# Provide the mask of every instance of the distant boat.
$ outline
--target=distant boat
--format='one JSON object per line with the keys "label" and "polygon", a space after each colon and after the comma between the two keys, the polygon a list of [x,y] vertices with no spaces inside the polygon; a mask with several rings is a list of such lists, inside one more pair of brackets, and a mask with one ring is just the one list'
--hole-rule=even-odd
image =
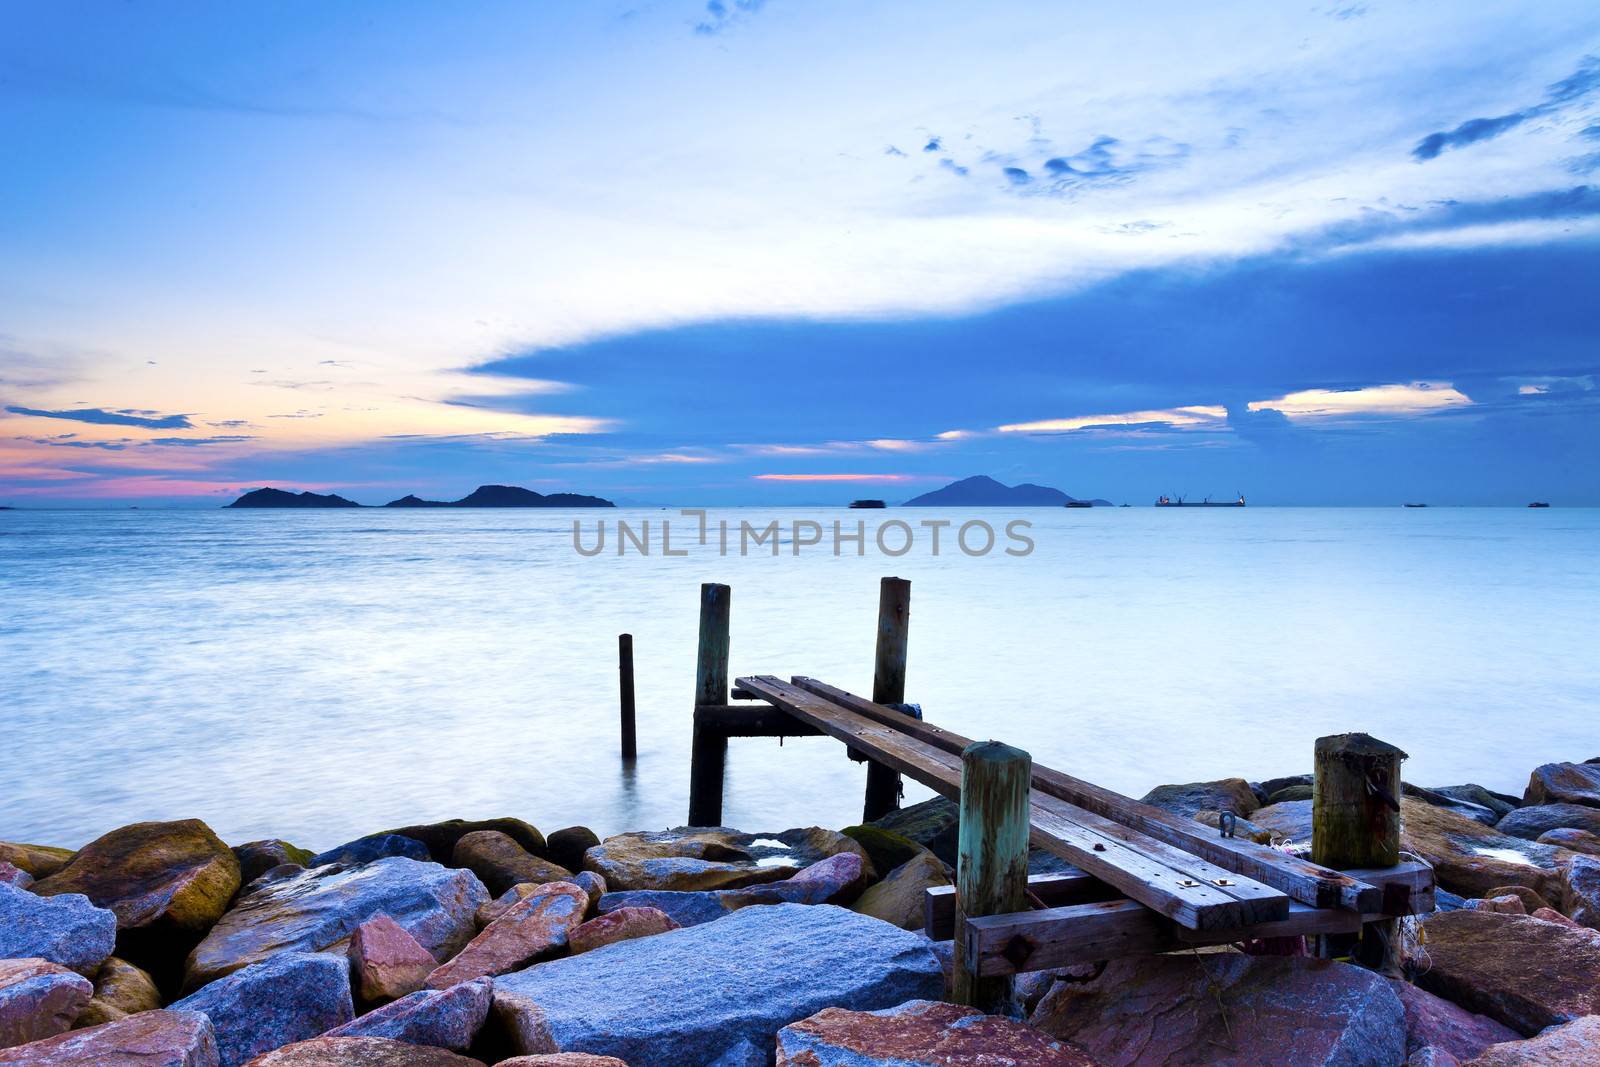
{"label": "distant boat", "polygon": [[884,500],[878,499],[861,499],[853,501],[849,504],[849,508],[854,509],[881,509],[886,508],[886,504]]}
{"label": "distant boat", "polygon": [[1425,508],[1429,506],[1425,503],[1404,503],[1402,507],[1409,508]]}
{"label": "distant boat", "polygon": [[1528,504],[1528,508],[1549,508],[1550,504],[1547,502],[1532,502]]}
{"label": "distant boat", "polygon": [[1063,506],[1067,508],[1090,508],[1094,506],[1091,501],[1081,500],[1069,500]]}
{"label": "distant boat", "polygon": [[1244,495],[1240,493],[1235,501],[1229,502],[1212,502],[1208,497],[1200,502],[1187,502],[1183,497],[1173,498],[1163,495],[1155,503],[1156,507],[1246,507],[1246,501]]}

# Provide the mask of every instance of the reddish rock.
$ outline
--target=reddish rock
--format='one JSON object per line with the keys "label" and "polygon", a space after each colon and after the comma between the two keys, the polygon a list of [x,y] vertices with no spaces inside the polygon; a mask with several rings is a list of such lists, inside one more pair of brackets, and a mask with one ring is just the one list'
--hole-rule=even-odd
{"label": "reddish rock", "polygon": [[1526,916],[1462,910],[1435,914],[1425,924],[1426,939],[1417,984],[1477,1014],[1486,1015],[1529,1037],[1544,1028],[1600,1011],[1600,931],[1572,928]]}
{"label": "reddish rock", "polygon": [[553,882],[542,887],[542,891],[519,902],[488,926],[454,958],[433,972],[426,981],[429,988],[439,989],[487,975],[498,975],[522,968],[541,955],[566,947],[570,933],[581,924],[588,905],[588,896],[582,888],[567,882]]}
{"label": "reddish rock", "polygon": [[571,872],[530,853],[507,834],[493,830],[481,830],[465,834],[456,842],[450,866],[471,870],[493,894],[501,894],[521,883],[542,884],[570,879]]}
{"label": "reddish rock", "polygon": [[24,889],[29,888],[35,880],[31,874],[7,861],[0,861],[0,882]]}
{"label": "reddish rock", "polygon": [[1391,984],[1405,1008],[1408,1053],[1414,1054],[1424,1048],[1433,1047],[1461,1061],[1469,1060],[1494,1043],[1520,1039],[1520,1034],[1488,1017],[1475,1014],[1407,982],[1395,981]]}
{"label": "reddish rock", "polygon": [[1600,860],[1586,855],[1575,856],[1563,873],[1563,886],[1561,910],[1578,924],[1600,930]]}
{"label": "reddish rock", "polygon": [[1521,897],[1513,894],[1506,894],[1498,896],[1468,900],[1463,907],[1469,910],[1476,910],[1502,914],[1513,914],[1524,915],[1528,914],[1526,907]]}
{"label": "reddish rock", "polygon": [[1566,850],[1507,835],[1450,810],[1405,796],[1402,800],[1402,847],[1428,861],[1434,868],[1438,887],[1471,898],[1485,897],[1491,890],[1514,885],[1530,888],[1548,900],[1560,895],[1560,869],[1574,854]]}
{"label": "reddish rock", "polygon": [[537,892],[541,889],[542,883],[518,883],[478,908],[474,918],[477,928],[481,930],[489,925],[516,904]]}
{"label": "reddish rock", "polygon": [[569,942],[572,953],[576,955],[613,943],[662,933],[680,928],[679,924],[658,909],[647,907],[625,907],[583,923],[571,932]]}
{"label": "reddish rock", "polygon": [[1592,1015],[1544,1031],[1534,1038],[1494,1045],[1464,1067],[1578,1067],[1600,1063],[1600,1016]]}
{"label": "reddish rock", "polygon": [[406,930],[386,914],[380,914],[359,925],[351,936],[347,952],[352,966],[352,977],[357,997],[367,1003],[378,1003],[403,997],[424,987],[428,976],[438,965],[438,961]]}
{"label": "reddish rock", "polygon": [[86,979],[67,968],[38,958],[0,960],[0,1048],[7,1048],[45,1039],[66,1032],[88,1004],[93,994],[93,987]]}
{"label": "reddish rock", "polygon": [[1435,1047],[1429,1046],[1420,1049],[1410,1055],[1405,1062],[1404,1067],[1461,1067],[1459,1060],[1443,1050]]}
{"label": "reddish rock", "polygon": [[389,1039],[369,1037],[331,1037],[323,1036],[285,1046],[250,1060],[244,1067],[484,1067],[482,1061],[437,1048],[432,1048]]}
{"label": "reddish rock", "polygon": [[1345,964],[1299,957],[1256,957],[1233,953],[1124,958],[1111,961],[1096,979],[1081,983],[1058,982],[1038,1005],[1029,1021],[1048,1034],[1083,1049],[1110,1067],[1197,1067],[1222,1063],[1267,1067],[1392,1067],[1406,1058],[1406,1020],[1402,1003],[1388,981],[1372,972]]}
{"label": "reddish rock", "polygon": [[0,1050],[0,1067],[219,1067],[219,1057],[213,1027],[206,1015],[187,1011],[153,1010],[89,1029],[79,1030],[10,1049]]}
{"label": "reddish rock", "polygon": [[1510,895],[1516,896],[1521,900],[1526,913],[1530,914],[1540,908],[1551,907],[1551,902],[1530,888],[1519,886],[1504,886],[1492,888],[1485,896],[1489,899]]}
{"label": "reddish rock", "polygon": [[1600,763],[1553,763],[1544,765],[1533,771],[1524,795],[1524,805],[1529,806],[1563,803],[1600,807]]}
{"label": "reddish rock", "polygon": [[1600,834],[1582,830],[1568,828],[1552,829],[1538,836],[1538,842],[1593,856],[1600,856]]}
{"label": "reddish rock", "polygon": [[1556,923],[1576,929],[1584,929],[1584,927],[1567,916],[1552,908],[1545,907],[1538,909],[1531,913],[1533,917],[1544,921]]}
{"label": "reddish rock", "polygon": [[556,1053],[539,1055],[521,1056],[499,1062],[496,1067],[630,1067],[625,1061],[613,1057],[583,1053]]}
{"label": "reddish rock", "polygon": [[962,1067],[981,1064],[985,1067],[1098,1067],[1097,1060],[1020,1022],[985,1014],[968,1007],[932,1001],[912,1001],[893,1008],[876,1011],[854,1011],[832,1007],[779,1030],[777,1041],[777,1067]]}
{"label": "reddish rock", "polygon": [[604,877],[594,871],[580,870],[569,880],[574,884],[585,890],[589,898],[589,914],[593,914],[602,896],[609,890]]}
{"label": "reddish rock", "polygon": [[377,1037],[466,1052],[486,1020],[490,1006],[492,979],[483,978],[458,984],[442,990],[424,990],[411,994],[329,1031],[323,1037]]}

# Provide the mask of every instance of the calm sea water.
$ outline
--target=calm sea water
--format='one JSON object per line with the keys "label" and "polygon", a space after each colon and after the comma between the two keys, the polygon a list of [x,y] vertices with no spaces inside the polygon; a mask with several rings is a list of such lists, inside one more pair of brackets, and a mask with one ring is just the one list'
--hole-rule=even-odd
{"label": "calm sea water", "polygon": [[[828,546],[738,559],[695,545],[682,518],[673,532],[689,558],[581,557],[571,547],[575,515],[591,534],[600,512],[0,511],[0,838],[73,846],[130,820],[202,817],[230,842],[278,835],[315,849],[406,822],[515,814],[547,830],[582,822],[603,833],[681,824],[686,813],[698,587],[703,580],[732,584],[734,673],[809,674],[864,693],[870,690],[878,577],[895,573],[913,580],[908,696],[940,725],[1025,746],[1038,760],[1136,796],[1159,782],[1306,772],[1317,735],[1365,729],[1410,751],[1407,778],[1427,786],[1470,781],[1518,793],[1535,764],[1600,754],[1600,510],[1249,509],[1182,512],[1142,509],[863,513],[731,510],[711,519],[833,519],[1027,518],[1037,547],[1030,557],[931,555],[834,557]],[[857,821],[865,772],[835,741],[818,738],[732,742],[724,820],[751,830]],[[641,755],[630,769],[618,760],[616,636],[635,635]],[[676,512],[618,511],[603,518],[656,522]]]}

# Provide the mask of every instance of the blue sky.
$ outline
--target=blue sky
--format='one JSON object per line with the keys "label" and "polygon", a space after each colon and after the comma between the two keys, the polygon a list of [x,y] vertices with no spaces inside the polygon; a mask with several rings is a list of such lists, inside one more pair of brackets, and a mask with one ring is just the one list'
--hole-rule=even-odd
{"label": "blue sky", "polygon": [[1588,4],[1154,4],[1133,13],[1101,5],[715,2],[627,4],[0,4],[0,447],[0,503],[216,503],[257,484],[338,491],[374,504],[411,492],[452,498],[485,481],[587,491],[644,503],[797,503],[908,496],[975,472],[1142,504],[1159,493],[1248,494],[1257,503],[1600,503],[1600,13]]}

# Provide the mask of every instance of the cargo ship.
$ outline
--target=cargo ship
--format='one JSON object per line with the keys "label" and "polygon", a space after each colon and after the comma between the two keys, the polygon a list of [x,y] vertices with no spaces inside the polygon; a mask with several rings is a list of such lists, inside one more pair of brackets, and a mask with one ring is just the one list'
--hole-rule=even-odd
{"label": "cargo ship", "polygon": [[1187,501],[1182,497],[1173,498],[1163,495],[1155,503],[1156,507],[1246,507],[1246,501],[1244,495],[1240,493],[1235,501],[1227,502],[1213,502],[1208,497],[1200,502]]}

